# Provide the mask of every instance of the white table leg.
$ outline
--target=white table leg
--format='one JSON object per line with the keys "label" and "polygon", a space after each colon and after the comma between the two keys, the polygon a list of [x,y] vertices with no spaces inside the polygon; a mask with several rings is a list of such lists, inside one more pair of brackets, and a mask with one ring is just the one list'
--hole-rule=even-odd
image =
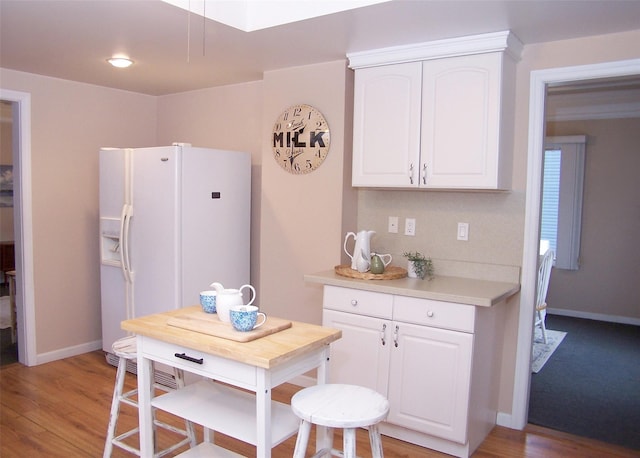
{"label": "white table leg", "polygon": [[[152,415],[151,400],[153,387],[152,378],[152,362],[142,356],[140,351],[138,351],[137,358],[138,403],[139,419],[139,429],[140,451],[142,457],[152,457],[154,453],[154,445],[155,441]],[[142,348],[141,336],[137,336],[137,345],[138,349]]]}
{"label": "white table leg", "polygon": [[257,457],[264,458],[270,458],[272,445],[271,431],[271,381],[270,372],[264,368],[258,371],[258,376],[256,394],[256,410],[257,420],[256,424],[257,430]]}
{"label": "white table leg", "polygon": [[[316,453],[323,449],[327,449],[331,450],[333,447],[333,436],[332,432],[329,428],[322,426],[316,426]],[[330,349],[329,345],[325,345],[322,358],[322,362],[317,369],[317,384],[324,384],[328,383],[329,377],[329,371]]]}

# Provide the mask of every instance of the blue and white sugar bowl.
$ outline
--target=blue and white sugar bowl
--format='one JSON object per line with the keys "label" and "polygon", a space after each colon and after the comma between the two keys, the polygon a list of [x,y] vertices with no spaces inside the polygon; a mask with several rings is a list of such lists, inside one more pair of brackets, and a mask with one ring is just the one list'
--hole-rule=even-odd
{"label": "blue and white sugar bowl", "polygon": [[209,291],[204,291],[200,292],[200,303],[204,312],[207,313],[216,313],[216,302],[217,292],[212,290],[207,290]]}

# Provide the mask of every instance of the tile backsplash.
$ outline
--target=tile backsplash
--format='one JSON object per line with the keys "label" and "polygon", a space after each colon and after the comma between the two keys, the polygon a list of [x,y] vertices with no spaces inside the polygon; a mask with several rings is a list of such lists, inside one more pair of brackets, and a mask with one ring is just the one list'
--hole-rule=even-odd
{"label": "tile backsplash", "polygon": [[[406,260],[401,254],[406,251],[418,251],[433,259],[436,275],[447,275],[501,281],[518,281],[522,259],[525,195],[518,192],[463,192],[441,191],[367,190],[361,189],[358,193],[358,227],[352,231],[365,229],[377,231],[371,240],[371,251],[392,254],[393,265],[406,266]],[[461,222],[470,224],[468,241],[457,241],[457,226]],[[415,218],[415,236],[404,235],[405,218]],[[388,233],[388,219],[391,215],[399,218],[398,233]]]}

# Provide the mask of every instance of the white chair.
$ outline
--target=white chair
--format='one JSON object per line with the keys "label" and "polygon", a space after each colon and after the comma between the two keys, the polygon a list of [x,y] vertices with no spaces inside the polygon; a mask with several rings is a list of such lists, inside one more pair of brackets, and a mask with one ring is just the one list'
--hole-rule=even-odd
{"label": "white chair", "polygon": [[333,444],[333,428],[343,428],[343,453],[330,447],[320,450],[313,457],[319,457],[327,454],[349,458],[356,458],[356,428],[363,427],[368,427],[373,458],[383,458],[383,449],[377,424],[388,416],[389,408],[389,402],[385,397],[371,389],[355,385],[333,384],[320,384],[301,390],[292,397],[291,404],[292,410],[301,420],[294,452],[294,458],[304,458],[307,447],[312,424],[328,427],[329,431],[330,444]]}
{"label": "white chair", "polygon": [[545,322],[547,305],[546,300],[554,254],[553,250],[548,249],[543,256],[538,269],[538,281],[535,308],[535,317],[534,328],[540,326],[542,333],[543,341],[546,345],[547,341]]}
{"label": "white chair", "polygon": [[[139,390],[135,389],[123,394],[127,360],[136,360],[137,356],[136,336],[130,336],[118,340],[113,344],[112,349],[115,355],[119,357],[114,391],[111,408],[109,425],[104,449],[103,458],[110,458],[114,445],[140,457],[140,450],[124,442],[125,439],[139,432],[139,426],[133,429],[116,436],[115,435],[120,409],[120,402],[138,408],[137,400],[133,399]],[[154,411],[154,427],[160,427],[186,437],[185,438],[165,449],[155,453],[153,457],[162,457],[187,444],[195,448],[196,439],[192,422],[185,422],[185,430],[180,429],[156,419]],[[183,374],[181,370],[173,369],[177,388],[184,387]],[[172,390],[164,385],[154,384],[154,387],[167,392]]]}

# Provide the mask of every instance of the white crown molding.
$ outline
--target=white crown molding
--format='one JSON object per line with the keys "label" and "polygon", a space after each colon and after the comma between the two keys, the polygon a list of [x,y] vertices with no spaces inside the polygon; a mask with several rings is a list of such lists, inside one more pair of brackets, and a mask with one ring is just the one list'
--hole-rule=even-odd
{"label": "white crown molding", "polygon": [[382,65],[402,63],[466,55],[493,52],[504,52],[510,56],[517,62],[520,58],[523,46],[519,39],[509,31],[491,33],[453,38],[415,44],[390,47],[358,52],[348,53],[349,67],[355,69]]}
{"label": "white crown molding", "polygon": [[608,91],[603,90],[596,92],[552,95],[548,97],[545,117],[546,121],[565,121],[599,119],[615,119],[640,117],[640,90],[626,90]]}

